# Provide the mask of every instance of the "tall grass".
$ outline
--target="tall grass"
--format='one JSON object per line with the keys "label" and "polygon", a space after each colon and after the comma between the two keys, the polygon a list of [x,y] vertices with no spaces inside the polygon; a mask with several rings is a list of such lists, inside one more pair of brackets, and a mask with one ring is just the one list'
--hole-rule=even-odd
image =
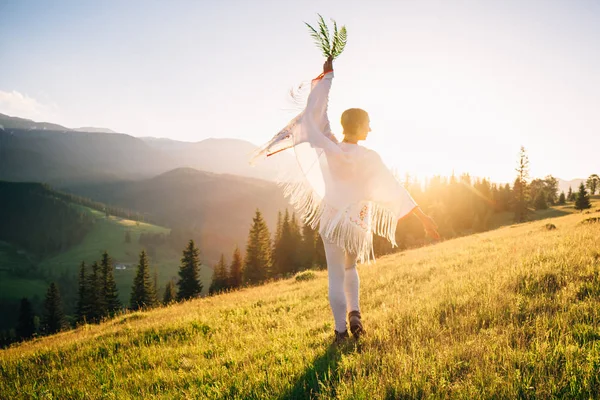
{"label": "tall grass", "polygon": [[[374,265],[360,266],[362,314],[367,334],[358,344],[352,340],[341,346],[332,346],[333,332],[332,318],[328,303],[326,272],[316,272],[315,280],[292,279],[149,311],[126,314],[97,326],[87,326],[0,351],[0,398],[110,398],[209,398],[270,399],[315,398],[389,399],[402,398],[599,398],[600,388],[600,224],[578,224],[589,215],[573,215],[504,228],[382,258]],[[547,221],[556,225],[557,230],[545,230]]]}

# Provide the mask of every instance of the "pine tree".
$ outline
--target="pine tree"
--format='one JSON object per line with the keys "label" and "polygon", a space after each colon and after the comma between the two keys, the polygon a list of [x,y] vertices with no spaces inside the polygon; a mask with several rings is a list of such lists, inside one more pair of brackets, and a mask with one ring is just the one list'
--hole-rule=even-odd
{"label": "pine tree", "polygon": [[567,201],[574,201],[574,194],[572,190],[572,188],[570,185],[569,188],[567,196]]}
{"label": "pine tree", "polygon": [[146,252],[143,249],[139,256],[139,260],[132,288],[130,303],[130,307],[135,310],[145,307],[153,307],[156,302],[156,294],[154,291],[154,287],[150,277],[149,267],[149,263]]}
{"label": "pine tree", "polygon": [[593,174],[587,179],[586,183],[586,187],[590,190],[591,195],[595,195],[597,189],[600,184],[600,178],[597,174]]}
{"label": "pine tree", "polygon": [[214,268],[213,277],[209,291],[212,294],[220,292],[228,288],[228,275],[229,275],[225,261],[224,255],[222,253],[219,262]]}
{"label": "pine tree", "polygon": [[563,205],[566,204],[566,197],[564,191],[562,191],[559,197],[558,203],[559,205]]}
{"label": "pine tree", "polygon": [[228,286],[232,288],[238,288],[242,286],[243,280],[243,263],[239,248],[237,245],[233,253],[232,262],[229,269],[229,273]]}
{"label": "pine tree", "polygon": [[31,303],[27,298],[22,298],[20,305],[19,311],[19,315],[16,327],[16,334],[18,339],[24,339],[22,340],[30,339],[35,334],[35,330],[34,315]]}
{"label": "pine tree", "polygon": [[103,303],[103,287],[101,279],[100,267],[96,261],[92,265],[92,273],[88,275],[87,282],[85,290],[87,294],[87,312],[86,319],[90,322],[99,322],[102,317]]}
{"label": "pine tree", "polygon": [[583,182],[580,185],[579,190],[576,197],[575,204],[575,209],[580,210],[591,208],[591,204],[589,195]]}
{"label": "pine tree", "polygon": [[305,224],[302,229],[301,260],[301,268],[306,269],[312,268],[315,263],[316,257],[316,234],[315,230],[311,228],[309,224]]}
{"label": "pine tree", "polygon": [[300,226],[295,214],[293,212],[290,222],[291,244],[291,254],[290,252],[291,260],[291,265],[290,265],[292,273],[298,272],[301,268],[301,254],[302,238]]}
{"label": "pine tree", "polygon": [[527,218],[527,204],[528,200],[527,181],[529,174],[529,160],[525,148],[521,146],[519,157],[518,165],[516,169],[518,175],[515,181],[513,191],[515,195],[515,204],[514,208],[515,214],[515,220],[518,222],[524,222]]}
{"label": "pine tree", "polygon": [[259,210],[257,209],[249,235],[247,244],[244,271],[244,278],[245,282],[252,284],[260,283],[270,276],[271,264],[271,258],[270,235],[266,224]]}
{"label": "pine tree", "polygon": [[276,254],[277,265],[273,265],[273,274],[279,276],[285,276],[297,272],[300,268],[302,263],[301,259],[302,253],[302,237],[298,223],[295,214],[290,215],[287,208],[281,226],[281,236],[275,250]]}
{"label": "pine tree", "polygon": [[271,269],[273,274],[276,275],[282,270],[281,266],[282,262],[279,251],[281,244],[282,228],[283,220],[281,211],[278,211],[276,231],[273,241],[271,250],[272,260],[272,267]]}
{"label": "pine tree", "polygon": [[202,288],[202,285],[199,279],[199,268],[200,264],[199,257],[199,250],[195,245],[194,241],[190,240],[186,249],[184,249],[179,272],[180,279],[177,284],[178,288],[177,298],[179,301],[194,298],[200,296]]}
{"label": "pine tree", "polygon": [[65,328],[67,324],[64,313],[60,296],[59,290],[56,284],[52,282],[48,289],[44,303],[44,313],[42,323],[43,331],[47,334],[52,334],[60,331]]}
{"label": "pine tree", "polygon": [[88,283],[86,279],[85,269],[86,270],[85,262],[81,261],[80,268],[78,278],[78,298],[76,308],[76,319],[77,323],[81,323],[85,322],[87,317],[89,313],[89,296],[87,288]]}
{"label": "pine tree", "polygon": [[168,305],[176,301],[176,295],[175,284],[173,280],[169,280],[165,288],[165,292],[163,298],[163,303],[164,305]]}
{"label": "pine tree", "polygon": [[542,190],[538,192],[534,201],[534,206],[536,210],[544,210],[548,208],[547,200],[547,196],[546,191]]}
{"label": "pine tree", "polygon": [[104,310],[103,316],[114,315],[122,306],[118,297],[118,292],[115,281],[113,264],[107,252],[105,251],[102,256],[101,265],[102,279],[102,288],[103,312]]}

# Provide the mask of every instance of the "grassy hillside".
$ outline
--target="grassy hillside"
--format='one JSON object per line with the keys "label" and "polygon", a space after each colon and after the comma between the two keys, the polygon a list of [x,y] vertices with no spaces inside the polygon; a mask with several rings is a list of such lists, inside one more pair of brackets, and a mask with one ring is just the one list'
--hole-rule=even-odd
{"label": "grassy hillside", "polygon": [[[377,399],[437,397],[442,398],[597,398],[600,391],[600,224],[580,224],[583,219],[600,216],[596,211],[508,227],[386,257],[369,266],[360,266],[362,307],[367,335],[358,344],[351,341],[340,347],[331,346],[333,327],[327,299],[326,272],[317,272],[314,280],[300,281],[292,279],[146,312],[129,313],[98,326],[88,326],[0,351],[0,393],[9,398],[310,398],[344,398]],[[544,228],[548,221],[556,226],[555,231]]]}
{"label": "grassy hillside", "polygon": [[[125,270],[115,270],[115,277],[122,301],[128,302],[136,266],[139,258],[139,254],[144,247],[139,242],[140,235],[144,233],[162,234],[169,234],[169,229],[155,225],[112,216],[106,217],[104,213],[81,206],[95,217],[94,227],[81,243],[58,255],[44,260],[39,264],[42,269],[55,271],[59,273],[65,270],[76,273],[82,260],[89,264],[100,259],[101,255],[104,250],[108,251],[114,262],[127,265]],[[163,287],[167,280],[177,277],[181,255],[181,251],[175,250],[166,245],[156,247],[156,254],[150,258],[152,272],[155,268],[159,276],[159,286]],[[201,278],[207,293],[212,277],[212,268],[201,266]],[[125,243],[125,235],[128,230],[130,233],[131,243]]]}

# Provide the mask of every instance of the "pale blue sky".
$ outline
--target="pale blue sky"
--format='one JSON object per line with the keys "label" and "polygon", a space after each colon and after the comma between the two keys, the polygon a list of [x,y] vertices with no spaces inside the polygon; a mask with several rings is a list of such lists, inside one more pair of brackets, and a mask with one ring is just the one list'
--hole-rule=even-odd
{"label": "pale blue sky", "polygon": [[348,47],[335,64],[336,76],[331,94],[330,117],[338,133],[340,112],[349,107],[364,107],[371,115],[373,132],[365,145],[378,151],[389,165],[420,176],[466,172],[500,181],[512,181],[520,144],[529,150],[532,176],[554,175],[568,180],[600,172],[600,2],[596,1],[232,1],[36,1],[0,0],[0,113],[60,123],[69,127],[99,126],[138,136],[155,136],[195,142],[210,137],[234,137],[260,144],[272,136],[293,116],[286,96],[290,87],[319,74],[323,62],[302,21],[315,22],[317,12],[348,26]]}

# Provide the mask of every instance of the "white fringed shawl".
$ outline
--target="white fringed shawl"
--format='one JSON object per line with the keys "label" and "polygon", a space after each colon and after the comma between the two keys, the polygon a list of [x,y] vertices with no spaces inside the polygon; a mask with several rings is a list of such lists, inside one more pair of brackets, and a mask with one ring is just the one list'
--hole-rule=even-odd
{"label": "white fringed shawl", "polygon": [[334,72],[328,72],[312,81],[312,87],[305,109],[256,153],[254,160],[266,156],[271,156],[293,146],[298,163],[295,171],[286,171],[280,182],[286,196],[305,222],[315,229],[319,226],[319,231],[323,238],[338,245],[354,255],[362,262],[374,259],[373,246],[373,233],[385,237],[396,247],[395,236],[397,221],[415,208],[416,204],[409,194],[388,169],[376,152],[356,144],[338,143],[331,132],[327,114],[328,97]]}

